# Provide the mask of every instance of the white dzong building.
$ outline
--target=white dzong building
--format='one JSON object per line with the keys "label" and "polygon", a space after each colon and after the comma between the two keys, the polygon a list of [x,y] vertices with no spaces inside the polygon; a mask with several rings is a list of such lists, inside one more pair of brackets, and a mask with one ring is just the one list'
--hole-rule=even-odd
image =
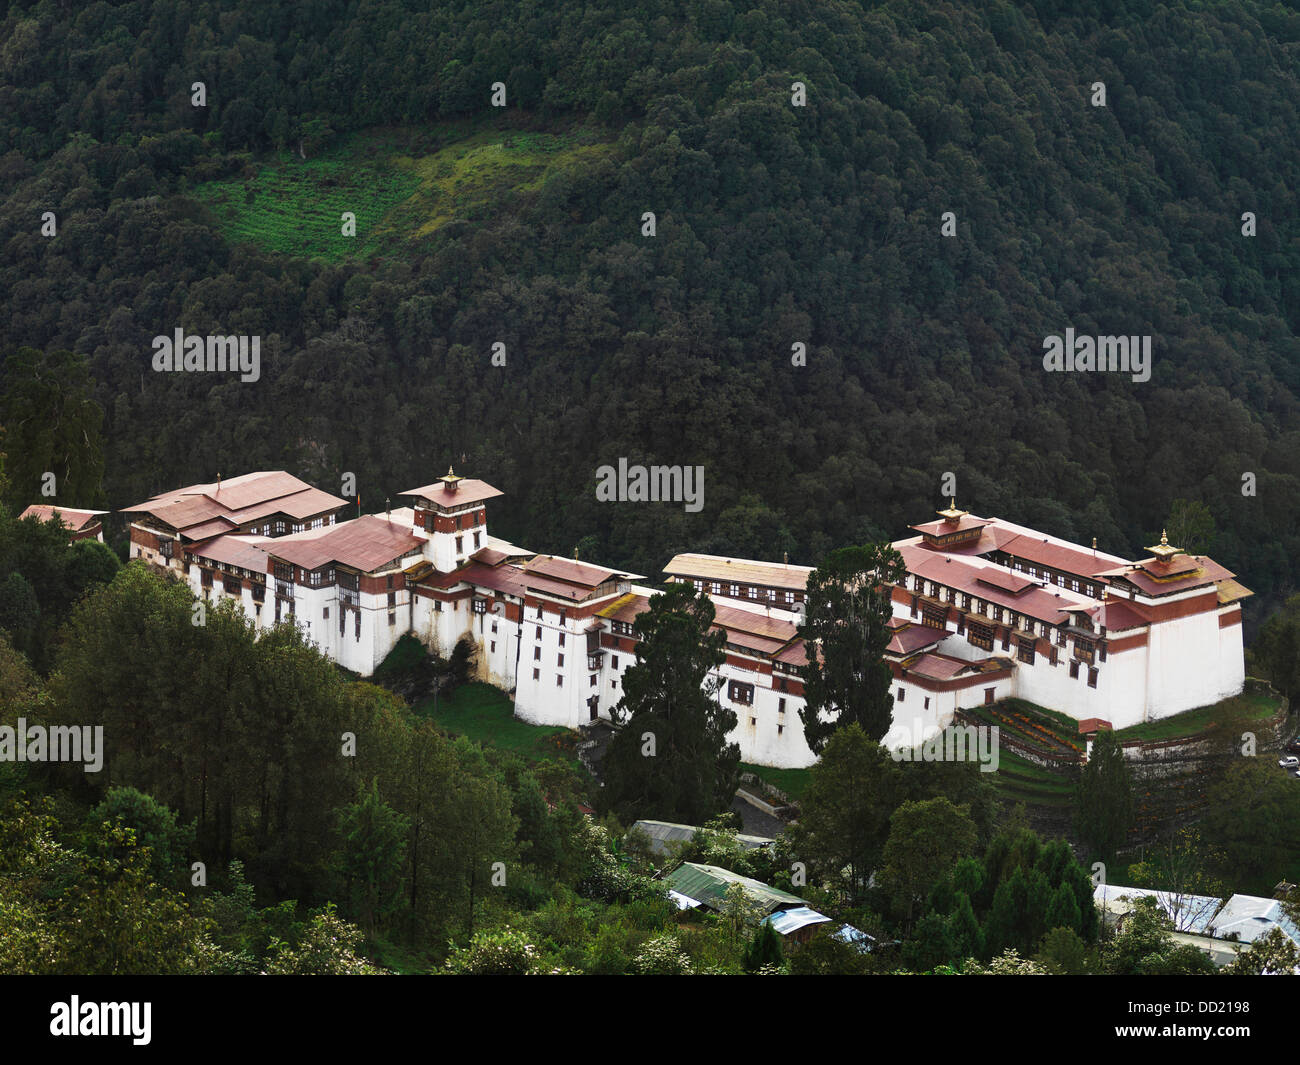
{"label": "white dzong building", "polygon": [[[635,660],[634,622],[656,592],[637,575],[580,560],[538,555],[488,535],[486,503],[502,494],[486,483],[449,472],[436,482],[403,493],[412,505],[342,521],[346,503],[282,472],[260,473],[166,493],[131,509],[131,556],[180,572],[198,595],[234,597],[260,628],[292,619],[335,661],[369,677],[406,632],[445,657],[463,637],[474,642],[480,678],[513,694],[516,716],[533,723],[571,727],[609,717],[622,696],[622,674]],[[1015,696],[1082,720],[1101,719],[1116,729],[1207,705],[1241,692],[1244,678],[1240,600],[1251,594],[1210,558],[1188,555],[1163,541],[1134,563],[996,518],[979,518],[956,508],[955,501],[932,522],[912,527],[917,535],[893,543],[907,566],[906,580],[890,590],[894,614],[886,659],[893,675],[894,732],[909,737],[949,725],[957,711]],[[664,567],[667,581],[688,581],[715,601],[715,629],[726,633],[726,659],[716,672],[719,698],[738,715],[733,737],[747,763],[796,768],[814,763],[801,720],[805,650],[798,628],[810,567],[683,553]]]}

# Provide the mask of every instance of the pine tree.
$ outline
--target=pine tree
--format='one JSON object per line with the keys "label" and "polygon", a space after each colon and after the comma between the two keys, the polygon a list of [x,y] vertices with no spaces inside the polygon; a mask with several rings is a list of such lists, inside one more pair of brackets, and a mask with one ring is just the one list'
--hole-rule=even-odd
{"label": "pine tree", "polygon": [[709,673],[724,662],[725,633],[710,631],[716,613],[710,599],[686,583],[675,583],[665,592],[651,597],[649,607],[633,624],[637,634],[636,659],[623,676],[624,695],[614,710],[614,719],[627,721],[611,743],[602,766],[606,780],[602,796],[605,805],[627,822],[641,816],[699,824],[730,808],[738,782],[739,748],[726,737],[737,724],[737,715],[717,700],[717,680]]}
{"label": "pine tree", "polygon": [[783,961],[783,953],[779,935],[769,921],[764,921],[758,928],[752,941],[745,953],[744,962],[745,971],[752,973],[765,966],[780,966]]}
{"label": "pine tree", "polygon": [[1071,889],[1067,883],[1061,883],[1053,895],[1047,914],[1047,927],[1051,929],[1065,927],[1077,932],[1081,922],[1079,906]]}
{"label": "pine tree", "polygon": [[[809,747],[818,754],[836,730],[856,721],[870,739],[880,741],[889,730],[892,719],[891,673],[882,656],[891,636],[892,586],[905,579],[906,568],[901,555],[886,543],[836,549],[809,576],[806,587],[805,620],[799,631],[807,647],[808,660],[802,671],[805,688],[805,705],[800,711]],[[823,720],[823,715],[833,715],[833,720]]]}
{"label": "pine tree", "polygon": [[1100,731],[1094,740],[1089,760],[1082,773],[1076,791],[1076,828],[1082,838],[1100,859],[1109,862],[1123,845],[1133,818],[1133,803],[1129,769],[1122,749],[1111,731]]}

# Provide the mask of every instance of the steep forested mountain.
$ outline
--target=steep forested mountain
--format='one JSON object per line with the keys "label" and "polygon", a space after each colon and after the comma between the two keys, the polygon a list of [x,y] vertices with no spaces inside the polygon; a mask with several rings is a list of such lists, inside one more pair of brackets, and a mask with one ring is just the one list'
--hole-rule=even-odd
{"label": "steep forested mountain", "polygon": [[[1300,489],[1300,204],[1300,14],[1281,3],[817,1],[421,2],[414,0],[209,0],[80,4],[19,1],[0,20],[0,308],[6,348],[72,349],[88,358],[104,417],[106,500],[118,507],[170,486],[258,468],[286,468],[335,490],[342,472],[356,472],[365,510],[455,465],[508,493],[493,510],[493,531],[541,550],[581,554],[652,574],[676,550],[713,550],[815,563],[831,547],[887,534],[930,516],[944,471],[956,473],[959,503],[1120,553],[1139,553],[1180,498],[1206,503],[1216,524],[1207,549],[1257,590],[1257,617],[1297,581]],[[152,372],[151,338],[176,330],[262,337],[261,380]],[[597,503],[596,468],[619,460],[705,466],[705,508]],[[1043,372],[1043,337],[1064,332],[1153,336],[1152,379]],[[340,251],[340,215],[357,214],[357,242]],[[791,106],[794,81],[806,85],[807,106]],[[807,366],[791,365],[794,343],[807,344]],[[40,233],[45,211],[57,216],[57,236]],[[1243,473],[1257,476],[1257,496],[1242,495]]]}

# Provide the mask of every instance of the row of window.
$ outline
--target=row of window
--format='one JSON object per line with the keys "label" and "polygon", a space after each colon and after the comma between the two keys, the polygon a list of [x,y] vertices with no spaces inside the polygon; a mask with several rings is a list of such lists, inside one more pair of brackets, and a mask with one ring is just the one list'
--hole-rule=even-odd
{"label": "row of window", "polygon": [[308,522],[296,522],[291,524],[282,519],[266,522],[259,526],[255,525],[250,528],[250,533],[254,535],[275,536],[282,536],[289,532],[296,534],[311,529],[316,529],[335,524],[335,516],[331,514],[325,517],[318,517]]}
{"label": "row of window", "polygon": [[728,582],[695,579],[691,582],[698,591],[706,590],[713,595],[724,595],[724,587],[728,596],[732,598],[744,598],[775,603],[779,601],[789,606],[802,601],[803,596],[791,590],[778,591],[751,585]]}
{"label": "row of window", "polygon": [[[1044,622],[1035,622],[1017,613],[997,607],[992,614],[991,620],[1015,629],[1052,639],[1053,627]],[[993,650],[994,627],[959,615],[957,633],[966,635],[969,642],[987,650]],[[920,604],[917,598],[913,596],[912,617],[922,616],[922,625],[939,629],[946,629],[946,612],[927,604]],[[1091,663],[1098,654],[1101,661],[1106,661],[1106,646],[1075,633],[1075,657]],[[1055,631],[1055,644],[1061,647],[1066,646],[1069,635],[1065,627],[1057,627]],[[1029,646],[1028,658],[1021,654],[1021,660],[1033,664],[1033,642],[1023,637],[1017,637],[1021,647]],[[1002,650],[1009,650],[1010,635],[1003,634]],[[981,609],[978,614],[983,617],[990,616],[986,610]],[[966,603],[961,609],[969,609]],[[971,597],[963,596],[967,601]]]}
{"label": "row of window", "polygon": [[1082,581],[1076,577],[1064,575],[1045,566],[1040,566],[1017,559],[1011,563],[1011,568],[1017,571],[1024,572],[1031,577],[1041,579],[1047,583],[1055,585],[1096,598],[1099,593],[1099,588],[1094,582]]}
{"label": "row of window", "polygon": [[[1037,635],[1047,637],[1051,635],[1052,625],[988,601],[982,600],[967,593],[958,592],[916,576],[914,580],[914,589],[918,596],[922,595],[955,605],[961,610],[990,618],[999,624],[1009,624],[1014,628]],[[922,616],[924,624],[939,628],[945,627],[946,611],[932,604],[920,604],[919,598],[913,597],[912,617]]]}

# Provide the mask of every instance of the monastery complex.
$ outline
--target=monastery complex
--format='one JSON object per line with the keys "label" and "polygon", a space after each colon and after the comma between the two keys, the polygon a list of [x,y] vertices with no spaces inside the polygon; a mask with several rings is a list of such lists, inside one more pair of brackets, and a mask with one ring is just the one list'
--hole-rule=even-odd
{"label": "monastery complex", "polygon": [[[259,629],[292,619],[336,663],[368,677],[408,631],[443,656],[464,636],[475,643],[481,678],[513,694],[516,716],[532,723],[572,727],[604,717],[621,698],[621,676],[635,660],[633,622],[655,592],[641,576],[579,560],[537,554],[488,535],[487,504],[503,493],[482,481],[448,475],[403,493],[410,506],[346,520],[348,502],[276,470],[181,488],[129,508],[131,556],[179,574],[200,596],[234,598]],[[1213,559],[1185,554],[1162,538],[1146,558],[1132,562],[995,518],[981,518],[957,509],[955,503],[893,545],[907,562],[907,579],[891,591],[895,614],[887,659],[894,676],[894,729],[910,735],[949,724],[956,710],[1015,696],[1083,720],[1098,719],[1117,729],[1217,702],[1240,692],[1245,682],[1240,601],[1251,594]],[[810,567],[682,553],[665,566],[665,580],[690,582],[711,596],[727,645],[718,694],[739,716],[734,738],[746,763],[797,768],[814,763],[802,726],[804,646],[797,629]]]}

